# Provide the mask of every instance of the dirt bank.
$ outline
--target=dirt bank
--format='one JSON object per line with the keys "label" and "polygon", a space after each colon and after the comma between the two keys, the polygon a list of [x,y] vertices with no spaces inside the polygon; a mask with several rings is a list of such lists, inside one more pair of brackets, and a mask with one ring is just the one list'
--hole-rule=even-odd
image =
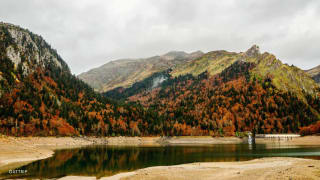
{"label": "dirt bank", "polygon": [[86,138],[82,138],[74,137],[76,138],[68,137],[23,137],[15,138],[17,137],[12,137],[0,136],[0,173],[29,163],[36,160],[43,159],[47,158],[53,155],[55,149],[71,148],[76,147],[89,145],[102,144],[106,144],[107,142],[105,138],[92,138],[94,137]]}
{"label": "dirt bank", "polygon": [[152,167],[138,170],[122,176],[119,174],[113,177],[102,178],[102,180],[112,179],[131,180],[142,180],[140,179],[149,180],[162,180],[173,179],[177,180],[210,179],[229,180],[234,179],[239,180],[258,179],[256,180],[279,179],[293,179],[291,180],[298,179],[304,180],[311,179],[320,179],[320,161],[316,160],[293,158],[264,158],[255,160],[240,162],[228,162],[206,163],[196,163],[171,166],[166,166]]}
{"label": "dirt bank", "polygon": [[[133,146],[131,145],[138,146],[146,146],[151,145],[149,146],[170,145],[188,145],[186,144],[195,145],[221,144],[234,144],[247,143],[247,138],[227,137],[222,137],[200,136],[178,136],[176,137],[110,137],[106,138],[108,145],[113,145],[122,146],[120,145],[129,146]],[[276,138],[272,139],[264,138],[257,138],[255,143],[262,144],[269,144],[276,143],[286,145],[311,145],[320,146],[320,136],[307,136],[303,137],[292,138],[286,140],[281,139],[280,141]]]}
{"label": "dirt bank", "polygon": [[273,140],[275,139],[256,139],[256,143],[277,143],[285,145],[303,145],[314,146],[312,145],[319,146],[320,144],[320,136],[305,136],[303,137],[293,138],[289,140],[282,140],[278,141],[277,139]]}
{"label": "dirt bank", "polygon": [[[273,158],[264,158],[247,161],[237,162],[224,162],[202,163],[185,164],[172,166],[161,166],[146,168],[130,172],[122,173],[109,177],[104,177],[100,180],[167,180],[173,179],[176,180],[189,180],[199,179],[204,180],[208,179],[231,180],[246,180],[250,179],[263,180],[271,180],[275,179],[280,180],[313,180],[320,179],[320,161],[316,160],[282,157],[281,158],[275,157]],[[61,178],[61,180],[78,180],[82,178],[85,179],[95,179],[95,177],[86,177],[69,176]]]}
{"label": "dirt bank", "polygon": [[247,140],[235,137],[216,137],[214,138],[210,136],[179,136],[177,137],[111,137],[107,138],[108,144],[109,145],[131,145],[146,146],[173,145],[189,144],[196,145],[217,144],[237,144],[242,143]]}

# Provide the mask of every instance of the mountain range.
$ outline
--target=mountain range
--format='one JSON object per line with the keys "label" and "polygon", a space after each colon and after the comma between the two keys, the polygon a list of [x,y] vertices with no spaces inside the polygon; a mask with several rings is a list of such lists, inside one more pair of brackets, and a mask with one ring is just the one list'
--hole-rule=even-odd
{"label": "mountain range", "polygon": [[189,54],[184,52],[174,51],[161,56],[142,59],[126,59],[109,62],[101,67],[91,70],[76,77],[70,73],[69,67],[53,48],[40,36],[20,27],[0,22],[0,134],[23,136],[29,135],[38,136],[61,135],[59,136],[84,135],[113,136],[118,135],[140,136],[159,135],[193,135],[234,136],[239,132],[250,131],[261,133],[296,133],[302,130],[304,134],[317,133],[320,117],[320,93],[319,86],[316,82],[319,67],[306,72],[294,66],[289,66],[283,63],[273,55],[269,53],[260,53],[259,47],[255,45],[245,52],[236,53],[222,50],[203,53],[199,51]]}
{"label": "mountain range", "polygon": [[100,92],[104,92],[118,87],[122,87],[126,88],[131,86],[134,83],[142,80],[148,77],[154,73],[159,72],[165,70],[169,68],[173,68],[178,65],[183,64],[189,61],[197,58],[203,55],[203,52],[199,51],[195,52],[189,54],[181,51],[172,51],[161,56],[154,56],[149,58],[133,59],[122,59],[114,61],[111,61],[99,67],[78,75],[79,78],[93,87],[96,91]]}
{"label": "mountain range", "polygon": [[[160,72],[169,69],[173,69],[172,75],[177,76],[187,74],[197,75],[207,70],[212,75],[219,73],[236,61],[240,59],[244,59],[244,53],[235,53],[222,50],[220,51],[213,51],[206,54],[200,51],[194,52],[189,54],[182,51],[173,51],[161,56],[156,56],[143,59],[122,59],[109,62],[99,67],[80,74],[78,77],[99,92],[106,92],[114,89],[129,88],[135,83],[152,76],[152,74]],[[308,76],[310,76],[316,83],[320,84],[320,66],[305,71],[305,73],[300,69],[296,67],[284,64],[273,55],[269,53],[260,54],[259,47],[253,46],[251,49],[251,61],[255,61],[259,64],[253,72],[258,76],[273,76],[273,82],[277,88],[288,91],[288,90],[297,92],[301,95],[302,90],[314,94],[314,92],[310,92],[317,86]],[[257,53],[261,55],[258,59],[254,57],[254,53]],[[261,61],[261,56],[264,60]]]}
{"label": "mountain range", "polygon": [[[134,84],[128,88],[119,88],[103,93],[106,97],[118,99],[122,99],[128,102],[137,102],[146,108],[156,110],[159,114],[171,119],[172,124],[167,126],[173,126],[177,129],[170,134],[191,135],[216,134],[217,131],[210,131],[210,129],[215,129],[220,133],[232,135],[237,131],[248,131],[254,129],[259,133],[292,132],[297,132],[301,127],[306,126],[306,122],[317,122],[320,116],[319,85],[307,74],[302,70],[294,66],[290,66],[283,64],[273,55],[269,53],[260,53],[259,47],[255,45],[243,53],[238,53],[223,51],[213,51],[205,54],[198,58],[176,67],[160,73],[156,73],[142,81]],[[164,79],[160,84],[159,79]]]}
{"label": "mountain range", "polygon": [[[207,72],[212,76],[220,73],[224,70],[229,67],[234,63],[238,61],[248,62],[256,64],[254,68],[250,71],[250,76],[261,80],[267,77],[271,77],[273,85],[278,89],[286,92],[290,91],[295,93],[299,97],[303,98],[303,91],[313,95],[316,93],[319,86],[312,78],[317,78],[317,73],[319,68],[315,68],[306,72],[294,66],[290,66],[286,64],[284,64],[273,55],[266,52],[261,54],[258,46],[255,45],[243,53],[228,52],[223,50],[209,52],[198,57],[192,60],[186,61],[185,63],[177,65],[175,68],[171,68],[170,76],[176,77],[188,74],[192,74],[193,76],[197,76],[202,73]],[[123,87],[119,87],[109,92],[113,92],[115,90],[123,89]]]}

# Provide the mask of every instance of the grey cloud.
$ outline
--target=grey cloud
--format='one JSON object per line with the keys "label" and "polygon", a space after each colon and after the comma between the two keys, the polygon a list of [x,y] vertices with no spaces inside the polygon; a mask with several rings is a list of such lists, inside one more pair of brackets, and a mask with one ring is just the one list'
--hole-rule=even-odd
{"label": "grey cloud", "polygon": [[270,52],[286,63],[295,65],[303,69],[308,69],[319,64],[320,52],[317,47],[320,42],[320,10],[320,2],[316,0],[303,1],[299,0],[264,0],[260,1],[252,0],[241,1],[237,0],[215,1],[209,0],[148,0],[110,0],[106,1],[98,0],[24,0],[0,0],[0,20],[19,25],[43,36],[61,55],[70,66],[73,73],[77,74],[115,59],[145,57],[162,54],[172,50],[181,50],[189,52],[198,50],[209,51],[220,49],[225,49],[231,51],[244,51],[253,44],[259,44],[262,50]]}

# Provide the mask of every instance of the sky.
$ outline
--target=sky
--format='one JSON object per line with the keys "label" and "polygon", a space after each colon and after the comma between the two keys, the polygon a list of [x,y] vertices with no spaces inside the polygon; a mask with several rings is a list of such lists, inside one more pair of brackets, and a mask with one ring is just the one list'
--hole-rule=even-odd
{"label": "sky", "polygon": [[320,64],[320,0],[225,0],[96,0],[0,0],[0,21],[11,23],[20,26],[40,35],[54,48],[68,64],[75,75],[102,65],[112,60],[127,58],[137,58],[161,55],[173,50],[189,52],[200,50],[204,52],[216,50],[224,50],[236,52],[244,52],[254,44],[259,45],[262,52],[269,52],[277,56],[282,62],[295,65],[303,69],[309,69]]}

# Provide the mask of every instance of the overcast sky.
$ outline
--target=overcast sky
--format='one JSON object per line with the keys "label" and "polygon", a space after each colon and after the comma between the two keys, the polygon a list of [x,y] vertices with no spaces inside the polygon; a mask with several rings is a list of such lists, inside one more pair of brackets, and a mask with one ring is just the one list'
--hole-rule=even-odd
{"label": "overcast sky", "polygon": [[274,54],[285,63],[293,64],[303,69],[308,69],[320,64],[320,0],[314,0],[215,0],[87,0],[0,0],[0,20],[19,25],[41,35],[51,46],[55,48],[58,52],[69,65],[73,73],[77,74],[99,66],[111,60],[122,58],[134,58],[160,55],[172,50],[180,50],[188,52],[199,50],[206,52],[221,49],[238,52],[244,51],[254,44],[260,45],[261,51],[267,51]]}

